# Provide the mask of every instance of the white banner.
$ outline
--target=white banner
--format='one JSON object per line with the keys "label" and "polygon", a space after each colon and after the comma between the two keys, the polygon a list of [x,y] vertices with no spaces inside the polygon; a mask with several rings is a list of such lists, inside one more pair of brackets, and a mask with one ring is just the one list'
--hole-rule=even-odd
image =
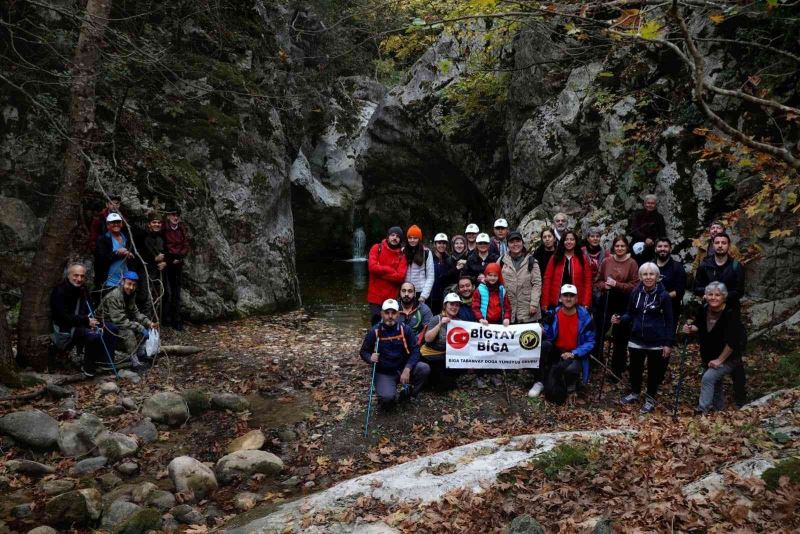
{"label": "white banner", "polygon": [[541,326],[537,323],[504,326],[495,324],[485,325],[479,323],[454,320],[449,323],[446,338],[446,368],[506,369],[539,368],[540,350],[542,333]]}

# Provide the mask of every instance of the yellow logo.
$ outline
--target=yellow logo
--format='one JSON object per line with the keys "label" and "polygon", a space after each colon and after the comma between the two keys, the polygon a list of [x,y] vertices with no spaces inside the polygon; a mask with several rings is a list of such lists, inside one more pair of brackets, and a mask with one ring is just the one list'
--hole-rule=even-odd
{"label": "yellow logo", "polygon": [[537,348],[540,343],[540,339],[539,335],[536,331],[532,330],[528,330],[521,333],[519,339],[519,343],[522,348],[527,350],[531,350]]}

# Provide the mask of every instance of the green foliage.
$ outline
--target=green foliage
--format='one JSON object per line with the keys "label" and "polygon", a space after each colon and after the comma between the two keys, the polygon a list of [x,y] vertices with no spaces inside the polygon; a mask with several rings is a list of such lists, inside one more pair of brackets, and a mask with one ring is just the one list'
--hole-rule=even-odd
{"label": "green foliage", "polygon": [[772,468],[768,469],[762,474],[762,478],[770,490],[776,490],[779,486],[781,477],[787,477],[790,482],[796,484],[800,484],[800,458],[796,457],[792,457],[783,460],[777,464]]}
{"label": "green foliage", "polygon": [[589,461],[590,451],[590,447],[582,443],[561,443],[538,457],[535,461],[535,465],[541,469],[546,477],[550,479],[554,478],[562,471],[567,468],[587,464]]}
{"label": "green foliage", "polygon": [[446,135],[452,135],[461,129],[468,128],[475,124],[499,115],[507,101],[507,95],[509,79],[508,73],[483,71],[462,76],[452,83],[444,90],[442,96],[449,112],[443,117],[442,130]]}

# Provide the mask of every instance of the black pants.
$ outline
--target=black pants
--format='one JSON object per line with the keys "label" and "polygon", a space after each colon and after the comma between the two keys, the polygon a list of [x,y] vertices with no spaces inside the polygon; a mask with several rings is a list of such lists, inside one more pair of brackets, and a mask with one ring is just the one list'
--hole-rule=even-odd
{"label": "black pants", "polygon": [[177,324],[181,324],[180,303],[181,284],[183,264],[167,264],[166,273],[165,293],[163,299],[163,320],[168,323]]}
{"label": "black pants", "polygon": [[744,364],[734,366],[732,374],[733,386],[735,401],[739,408],[747,403],[746,382],[746,378]]}
{"label": "black pants", "polygon": [[624,323],[620,323],[613,326],[612,330],[613,350],[612,348],[611,366],[612,372],[620,378],[626,370],[628,365],[627,358],[627,346],[630,336],[630,326]]}
{"label": "black pants", "polygon": [[654,398],[657,394],[659,387],[663,381],[669,362],[669,358],[662,357],[662,349],[653,350],[630,348],[630,375],[631,391],[637,394],[641,393],[644,368],[646,359],[648,372],[647,381],[647,395]]}
{"label": "black pants", "polygon": [[543,340],[541,345],[540,360],[540,365],[536,373],[537,377],[537,381],[544,382],[551,371],[558,366],[559,371],[582,377],[582,367],[580,361],[576,359],[566,360],[561,358],[562,351],[554,346],[550,341]]}

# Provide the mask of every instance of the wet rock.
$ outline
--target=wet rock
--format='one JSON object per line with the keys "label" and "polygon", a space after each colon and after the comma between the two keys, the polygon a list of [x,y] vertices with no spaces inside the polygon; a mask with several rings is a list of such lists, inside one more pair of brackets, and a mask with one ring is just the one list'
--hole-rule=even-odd
{"label": "wet rock", "polygon": [[107,464],[108,460],[106,457],[102,456],[87,458],[76,463],[70,470],[70,475],[75,476],[80,476],[102,469]]}
{"label": "wet rock", "polygon": [[545,530],[538,521],[529,515],[525,514],[513,519],[506,530],[506,534],[545,534]]}
{"label": "wet rock", "polygon": [[57,495],[74,489],[75,485],[75,481],[64,479],[56,479],[54,480],[45,480],[40,483],[40,487],[45,494],[49,496]]}
{"label": "wet rock", "polygon": [[126,476],[131,476],[135,474],[139,471],[139,465],[135,462],[125,462],[117,466],[117,470],[122,474]]}
{"label": "wet rock", "polygon": [[104,382],[100,384],[99,389],[100,393],[104,395],[118,393],[120,390],[119,386],[114,382]]}
{"label": "wet rock", "polygon": [[54,473],[55,469],[51,466],[28,460],[22,459],[15,460],[9,460],[6,464],[7,469],[11,472],[32,475],[44,475]]}
{"label": "wet rock", "polygon": [[191,414],[198,415],[209,410],[211,407],[211,395],[205,391],[198,389],[191,389],[180,392],[187,405]]}
{"label": "wet rock", "polygon": [[280,472],[283,468],[283,463],[278,457],[271,453],[265,451],[255,450],[245,450],[229,454],[221,458],[214,467],[218,478],[221,483],[227,483],[237,476],[246,477],[256,473],[261,473],[269,475]]}
{"label": "wet rock", "polygon": [[155,490],[148,496],[145,502],[146,506],[158,509],[163,512],[170,509],[176,505],[176,498],[172,493],[162,490]]}
{"label": "wet rock", "polygon": [[74,391],[70,388],[69,388],[54,384],[48,384],[46,387],[46,391],[51,398],[58,399],[67,398],[73,395]]}
{"label": "wet rock", "polygon": [[137,384],[141,381],[141,377],[136,373],[132,371],[125,369],[127,370],[120,370],[118,374],[119,378],[125,380],[129,381],[132,383]]}
{"label": "wet rock", "polygon": [[189,417],[189,409],[186,402],[179,394],[171,392],[160,392],[148,398],[144,403],[142,409],[142,414],[153,421],[167,424],[171,426],[178,426],[184,424]]}
{"label": "wet rock", "polygon": [[113,529],[113,534],[143,534],[151,530],[157,529],[161,523],[161,512],[152,508],[144,508],[135,512],[124,522]]}
{"label": "wet rock", "polygon": [[103,475],[98,479],[101,486],[103,490],[108,491],[120,485],[122,481],[115,473],[111,472]]}
{"label": "wet rock", "polygon": [[158,490],[158,488],[154,483],[145,481],[135,486],[131,492],[131,497],[135,503],[144,503],[147,499],[154,491]]}
{"label": "wet rock", "polygon": [[171,461],[168,467],[169,475],[175,487],[177,492],[187,492],[191,491],[197,499],[201,499],[213,493],[218,487],[218,483],[213,471],[206,465],[191,457],[187,456],[182,456],[176,458]]}
{"label": "wet rock", "polygon": [[9,435],[16,441],[37,449],[49,449],[56,445],[59,434],[58,423],[46,413],[37,410],[13,412],[0,417],[0,433]]}
{"label": "wet rock", "polygon": [[158,439],[158,431],[155,425],[148,419],[144,419],[120,430],[121,434],[135,435],[142,444],[153,442]]}
{"label": "wet rock", "polygon": [[13,507],[11,511],[11,515],[15,518],[21,519],[30,517],[33,513],[33,503],[25,503]]}
{"label": "wet rock", "polygon": [[261,430],[253,430],[235,439],[228,445],[227,450],[228,453],[232,453],[244,450],[258,450],[263,446],[266,440],[265,436]]}
{"label": "wet rock", "polygon": [[214,408],[222,410],[230,410],[236,412],[240,412],[249,410],[250,404],[246,398],[232,393],[221,393],[212,396],[211,403]]}
{"label": "wet rock", "polygon": [[105,530],[110,530],[126,520],[135,513],[141,509],[141,507],[133,503],[121,500],[116,500],[108,506],[104,512],[101,524],[101,528]]}
{"label": "wet rock", "polygon": [[119,401],[121,406],[125,409],[129,411],[136,411],[137,407],[135,400],[129,397],[122,397]]}
{"label": "wet rock", "polygon": [[256,504],[260,501],[261,497],[260,495],[250,492],[243,492],[236,495],[233,500],[235,508],[240,512],[244,512],[249,510],[256,506]]}
{"label": "wet rock", "polygon": [[98,436],[97,441],[98,449],[101,455],[107,457],[111,462],[115,462],[125,457],[130,456],[136,453],[138,449],[138,442],[134,439],[124,434],[111,432],[104,432]]}
{"label": "wet rock", "polygon": [[59,430],[58,439],[58,446],[64,456],[73,457],[87,454],[95,448],[95,441],[98,435],[105,430],[102,420],[91,413],[84,413],[77,420],[68,422],[62,423]]}
{"label": "wet rock", "polygon": [[56,530],[49,526],[40,526],[30,530],[27,534],[59,534]]}
{"label": "wet rock", "polygon": [[45,506],[45,510],[49,523],[60,525],[91,525],[99,519],[102,511],[102,502],[100,493],[95,489],[81,489],[59,495],[48,501]]}

